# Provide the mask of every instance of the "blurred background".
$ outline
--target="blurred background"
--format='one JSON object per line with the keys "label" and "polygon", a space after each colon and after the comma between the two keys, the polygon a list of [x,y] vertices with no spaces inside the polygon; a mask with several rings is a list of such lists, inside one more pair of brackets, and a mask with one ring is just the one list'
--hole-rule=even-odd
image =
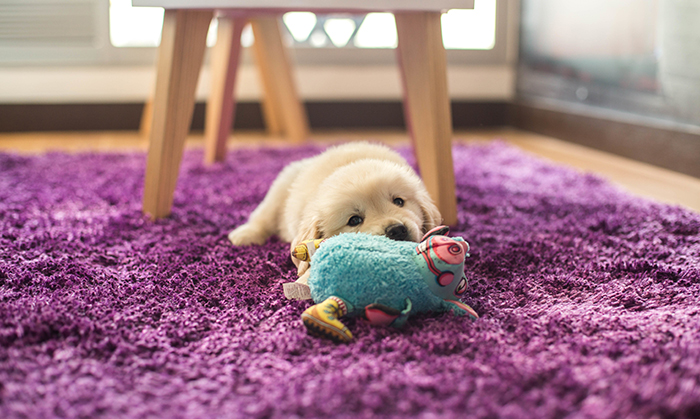
{"label": "blurred background", "polygon": [[586,1],[526,0],[521,3],[521,41],[519,93],[527,97],[539,97],[632,113],[651,118],[661,118],[678,122],[700,125],[700,5],[699,1],[657,0],[590,0]]}
{"label": "blurred background", "polygon": [[[0,0],[0,103],[140,103],[148,98],[153,87],[155,72],[154,68],[163,20],[163,9],[132,7],[129,0]],[[401,92],[395,55],[397,39],[394,17],[389,13],[371,13],[367,15],[318,15],[306,12],[291,12],[282,17],[284,35],[291,52],[301,96],[306,101],[399,100]],[[449,10],[443,17],[443,32],[451,66],[452,95],[455,99],[508,100],[513,96],[515,54],[507,59],[508,1],[477,0],[473,10]],[[236,89],[238,99],[244,102],[259,101],[261,92],[251,52],[245,47],[240,75]],[[205,100],[209,87],[209,74],[205,66],[199,84],[198,99]],[[249,27],[244,30],[241,43],[247,48],[255,41]],[[216,44],[216,19],[209,30],[208,46]],[[517,31],[516,25],[510,25],[510,30]]]}

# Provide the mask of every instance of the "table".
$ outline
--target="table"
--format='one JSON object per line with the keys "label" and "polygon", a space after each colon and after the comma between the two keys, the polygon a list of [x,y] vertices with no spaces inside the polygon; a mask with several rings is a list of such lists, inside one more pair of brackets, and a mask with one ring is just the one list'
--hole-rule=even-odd
{"label": "table", "polygon": [[293,138],[303,140],[308,134],[308,126],[303,125],[306,117],[296,93],[289,68],[285,66],[279,34],[273,33],[272,24],[281,13],[292,11],[310,11],[320,13],[336,13],[392,12],[395,16],[398,35],[397,57],[402,77],[404,112],[408,130],[411,136],[420,174],[428,190],[442,214],[445,224],[452,225],[457,221],[454,174],[451,150],[452,124],[446,74],[446,59],[441,30],[441,11],[453,8],[473,8],[473,0],[360,0],[349,2],[334,0],[201,0],[133,0],[133,6],[165,7],[163,31],[159,50],[155,93],[153,101],[143,203],[143,211],[154,219],[170,215],[180,165],[195,103],[195,90],[206,47],[206,37],[210,22],[216,13],[224,17],[224,30],[228,31],[213,58],[212,98],[208,101],[207,122],[206,160],[210,162],[222,159],[225,154],[225,140],[231,125],[234,102],[232,95],[240,45],[237,41],[244,19],[254,18],[259,25],[256,42],[269,61],[268,65],[280,84],[271,88],[280,90],[278,97],[268,101],[283,111],[277,112],[279,120],[287,124]]}

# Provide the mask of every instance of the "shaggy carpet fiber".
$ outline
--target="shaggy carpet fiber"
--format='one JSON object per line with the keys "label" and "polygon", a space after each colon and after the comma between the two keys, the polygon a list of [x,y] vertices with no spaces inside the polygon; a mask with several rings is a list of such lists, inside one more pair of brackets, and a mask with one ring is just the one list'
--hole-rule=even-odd
{"label": "shaggy carpet fiber", "polygon": [[542,161],[500,141],[486,144],[454,147],[460,223],[452,231],[472,244],[472,257],[465,263],[470,286],[463,300],[482,316],[476,322],[446,314],[413,316],[403,330],[373,327],[358,319],[345,322],[357,338],[351,344],[339,345],[308,336],[299,318],[309,303],[285,300],[281,285],[296,278],[286,244],[274,238],[260,246],[234,248],[227,242],[226,232],[245,221],[285,163],[319,152],[319,147],[245,149],[231,152],[226,162],[206,167],[198,150],[185,153],[172,216],[152,223],[140,214],[145,155],[141,153],[16,155],[0,153],[0,418],[83,418],[392,417],[557,418],[700,417],[700,214],[634,197],[597,177]]}

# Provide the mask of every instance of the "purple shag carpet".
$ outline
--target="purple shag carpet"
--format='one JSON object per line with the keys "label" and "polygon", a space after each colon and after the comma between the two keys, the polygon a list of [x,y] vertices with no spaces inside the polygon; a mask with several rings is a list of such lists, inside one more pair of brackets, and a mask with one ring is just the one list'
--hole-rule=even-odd
{"label": "purple shag carpet", "polygon": [[465,265],[471,286],[464,299],[482,316],[475,322],[447,314],[412,317],[403,330],[372,327],[357,319],[346,322],[357,338],[351,344],[339,345],[308,336],[299,318],[309,302],[290,302],[283,297],[282,283],[296,279],[286,244],[274,239],[262,246],[234,249],[225,238],[229,230],[243,222],[285,163],[319,152],[316,147],[254,149],[231,152],[226,162],[205,168],[199,151],[186,152],[171,218],[150,223],[140,213],[145,156],[141,153],[22,156],[0,153],[0,418],[95,417],[237,418],[242,417],[396,417],[553,418],[700,417],[700,214],[630,196],[601,179],[542,161],[499,141],[486,145],[456,146],[454,152],[460,224],[452,231],[472,243],[472,256]]}

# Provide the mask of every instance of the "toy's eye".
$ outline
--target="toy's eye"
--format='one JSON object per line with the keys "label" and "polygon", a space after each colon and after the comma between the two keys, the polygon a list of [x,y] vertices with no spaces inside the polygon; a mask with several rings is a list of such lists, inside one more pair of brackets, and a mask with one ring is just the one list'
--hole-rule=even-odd
{"label": "toy's eye", "polygon": [[394,197],[393,202],[394,204],[400,207],[403,207],[404,205],[404,200],[401,198],[397,198],[399,197],[395,198]]}
{"label": "toy's eye", "polygon": [[363,218],[359,216],[355,215],[356,216],[352,216],[348,221],[347,225],[352,227],[360,225],[363,221]]}
{"label": "toy's eye", "polygon": [[464,294],[467,288],[467,281],[465,277],[462,277],[459,283],[454,292],[457,296]]}
{"label": "toy's eye", "polygon": [[460,253],[462,249],[459,245],[455,244],[453,244],[448,249],[451,254],[456,255],[460,254]]}

